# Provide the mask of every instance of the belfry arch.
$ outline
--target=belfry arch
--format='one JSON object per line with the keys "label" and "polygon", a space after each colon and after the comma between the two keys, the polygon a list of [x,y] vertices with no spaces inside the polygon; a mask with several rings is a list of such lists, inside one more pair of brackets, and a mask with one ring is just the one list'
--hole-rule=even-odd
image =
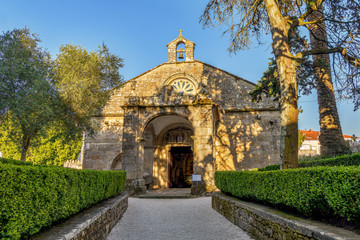
{"label": "belfry arch", "polygon": [[159,189],[177,187],[191,187],[191,176],[194,171],[194,157],[193,152],[194,146],[194,142],[193,138],[194,134],[194,129],[192,123],[184,117],[176,114],[168,114],[154,117],[147,124],[143,131],[143,140],[144,162],[143,169],[145,184],[148,189]]}

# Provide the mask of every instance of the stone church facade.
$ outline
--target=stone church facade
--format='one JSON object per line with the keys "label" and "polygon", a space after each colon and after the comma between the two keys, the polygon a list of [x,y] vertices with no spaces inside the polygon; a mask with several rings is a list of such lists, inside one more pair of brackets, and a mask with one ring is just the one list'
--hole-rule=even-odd
{"label": "stone church facade", "polygon": [[249,93],[254,88],[254,84],[241,78],[203,62],[194,59],[194,43],[184,38],[181,33],[178,37],[168,44],[168,61],[114,88],[110,99],[100,115],[94,118],[100,128],[95,136],[85,136],[82,152],[82,169],[122,169],[127,171],[128,184],[141,191],[148,189],[160,189],[176,187],[192,187],[191,174],[200,174],[202,178],[202,186],[208,191],[215,191],[214,174],[216,170],[244,170],[262,167],[270,164],[279,163],[280,147],[280,115],[278,104],[269,100],[258,103],[252,102]]}

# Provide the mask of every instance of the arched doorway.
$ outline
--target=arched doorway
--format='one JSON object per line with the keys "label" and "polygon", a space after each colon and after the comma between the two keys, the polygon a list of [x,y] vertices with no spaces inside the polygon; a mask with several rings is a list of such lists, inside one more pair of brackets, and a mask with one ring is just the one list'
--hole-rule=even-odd
{"label": "arched doorway", "polygon": [[[144,178],[148,189],[156,189],[178,187],[176,188],[191,187],[191,177],[194,167],[193,146],[194,148],[193,139],[194,131],[191,122],[185,118],[181,116],[173,114],[159,116],[151,120],[147,125],[144,131]],[[151,173],[151,184],[148,178],[145,177]]]}

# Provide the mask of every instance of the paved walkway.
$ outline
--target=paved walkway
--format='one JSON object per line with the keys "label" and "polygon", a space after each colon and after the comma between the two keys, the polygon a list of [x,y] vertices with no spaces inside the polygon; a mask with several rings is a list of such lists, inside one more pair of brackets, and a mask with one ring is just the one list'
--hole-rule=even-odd
{"label": "paved walkway", "polygon": [[191,199],[147,199],[129,198],[129,207],[122,218],[108,236],[107,240],[161,240],[166,239],[217,240],[233,240],[241,239],[246,240],[251,239],[244,231],[234,225],[217,212],[211,208],[211,197],[202,197]]}

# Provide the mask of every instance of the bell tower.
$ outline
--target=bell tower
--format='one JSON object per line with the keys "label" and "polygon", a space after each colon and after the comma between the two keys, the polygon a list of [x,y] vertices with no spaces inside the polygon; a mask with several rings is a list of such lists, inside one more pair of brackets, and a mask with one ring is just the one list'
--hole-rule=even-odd
{"label": "bell tower", "polygon": [[[184,38],[182,35],[182,30],[178,31],[180,32],[179,36],[168,44],[167,43],[168,51],[168,62],[170,63],[183,62],[181,61],[189,62],[194,61],[194,53],[195,43],[189,40]],[[185,45],[185,49],[181,48],[181,45]]]}

